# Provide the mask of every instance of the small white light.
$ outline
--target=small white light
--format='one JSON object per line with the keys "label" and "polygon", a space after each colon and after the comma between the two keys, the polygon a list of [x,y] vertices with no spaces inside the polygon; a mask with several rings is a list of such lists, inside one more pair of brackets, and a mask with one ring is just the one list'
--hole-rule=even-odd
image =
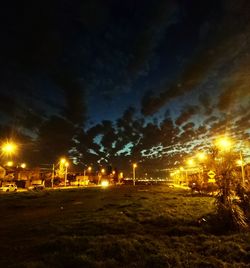
{"label": "small white light", "polygon": [[107,180],[103,180],[102,182],[101,180],[101,185],[102,187],[106,187],[109,186],[109,182]]}

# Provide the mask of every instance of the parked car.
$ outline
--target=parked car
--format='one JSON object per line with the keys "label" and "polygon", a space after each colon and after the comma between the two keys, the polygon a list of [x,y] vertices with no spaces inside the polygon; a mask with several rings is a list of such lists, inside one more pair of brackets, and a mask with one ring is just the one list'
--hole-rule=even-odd
{"label": "parked car", "polygon": [[14,184],[7,184],[3,186],[0,188],[1,191],[9,192],[13,191],[11,192],[15,191],[13,192],[17,191],[17,186]]}
{"label": "parked car", "polygon": [[45,186],[42,184],[34,184],[30,186],[29,185],[28,190],[32,190],[37,191],[44,190]]}

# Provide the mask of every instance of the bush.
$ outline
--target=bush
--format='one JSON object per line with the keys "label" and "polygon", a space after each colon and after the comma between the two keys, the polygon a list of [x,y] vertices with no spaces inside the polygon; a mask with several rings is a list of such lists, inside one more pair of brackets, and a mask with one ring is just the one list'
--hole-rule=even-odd
{"label": "bush", "polygon": [[245,194],[243,189],[241,186],[241,193],[233,191],[232,190],[224,191],[223,190],[219,192],[216,198],[216,203],[217,211],[219,219],[225,222],[226,226],[229,230],[233,229],[234,230],[243,230],[248,228],[249,216],[250,207],[249,200],[249,196],[246,192]]}

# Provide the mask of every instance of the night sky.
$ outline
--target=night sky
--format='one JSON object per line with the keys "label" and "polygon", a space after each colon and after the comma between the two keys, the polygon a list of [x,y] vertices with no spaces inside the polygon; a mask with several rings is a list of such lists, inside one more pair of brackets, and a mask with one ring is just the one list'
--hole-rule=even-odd
{"label": "night sky", "polygon": [[53,163],[61,154],[70,158],[76,163],[99,163],[125,168],[134,161],[141,163],[145,170],[152,170],[153,166],[159,170],[182,163],[187,156],[208,146],[214,138],[220,135],[228,135],[234,138],[236,144],[242,148],[246,158],[249,153],[250,113],[250,2],[246,0],[194,0],[150,1],[128,0],[124,1],[110,0],[100,1],[94,0],[34,1],[30,3],[19,1],[11,1],[1,5],[0,24],[1,39],[0,46],[0,136],[2,140],[9,139],[17,140],[21,146],[19,156],[35,165],[42,162]]}

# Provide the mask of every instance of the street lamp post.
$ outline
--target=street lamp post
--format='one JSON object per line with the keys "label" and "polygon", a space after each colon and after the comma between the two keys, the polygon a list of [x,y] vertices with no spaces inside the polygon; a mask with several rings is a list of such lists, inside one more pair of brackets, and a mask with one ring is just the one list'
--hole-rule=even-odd
{"label": "street lamp post", "polygon": [[[88,173],[89,172],[93,169],[92,168],[90,165],[87,169]],[[84,167],[84,179],[86,174],[86,169]]]}
{"label": "street lamp post", "polygon": [[242,151],[240,151],[240,162],[241,166],[242,180],[242,184],[244,188],[245,182],[245,178],[244,165],[242,153]]}
{"label": "street lamp post", "polygon": [[67,184],[67,177],[68,167],[69,165],[67,161],[65,164],[65,188]]}
{"label": "street lamp post", "polygon": [[60,163],[60,170],[63,174],[64,172],[64,185],[66,188],[67,178],[68,168],[69,164],[66,160],[65,158],[61,158]]}
{"label": "street lamp post", "polygon": [[103,177],[106,171],[103,167],[100,171],[99,173],[98,171],[98,185],[100,185],[102,180],[103,180]]}
{"label": "street lamp post", "polygon": [[184,181],[184,183],[187,183],[187,169],[185,169],[182,167],[180,167],[181,177],[182,181]]}
{"label": "street lamp post", "polygon": [[133,166],[133,184],[135,187],[135,170],[137,166],[138,165],[134,163]]}
{"label": "street lamp post", "polygon": [[204,162],[206,161],[207,157],[205,153],[203,152],[199,152],[197,155],[198,160],[200,165],[200,170],[199,172],[200,178],[203,182],[204,166]]}
{"label": "street lamp post", "polygon": [[[224,150],[230,150],[232,145],[232,142],[227,138],[223,138],[219,139],[217,143],[218,143],[219,147]],[[240,151],[239,156],[240,157],[239,164],[241,167],[242,186],[244,187],[245,183],[245,179],[244,164],[242,153],[241,149]]]}
{"label": "street lamp post", "polygon": [[[84,166],[84,184],[86,182],[85,178],[86,174],[86,170]],[[92,168],[90,165],[87,169],[88,172],[91,172]],[[79,179],[78,181],[78,187],[79,185]]]}
{"label": "street lamp post", "polygon": [[119,176],[118,177],[118,182],[120,185],[121,181],[122,177],[123,179],[123,172],[120,172]]}

